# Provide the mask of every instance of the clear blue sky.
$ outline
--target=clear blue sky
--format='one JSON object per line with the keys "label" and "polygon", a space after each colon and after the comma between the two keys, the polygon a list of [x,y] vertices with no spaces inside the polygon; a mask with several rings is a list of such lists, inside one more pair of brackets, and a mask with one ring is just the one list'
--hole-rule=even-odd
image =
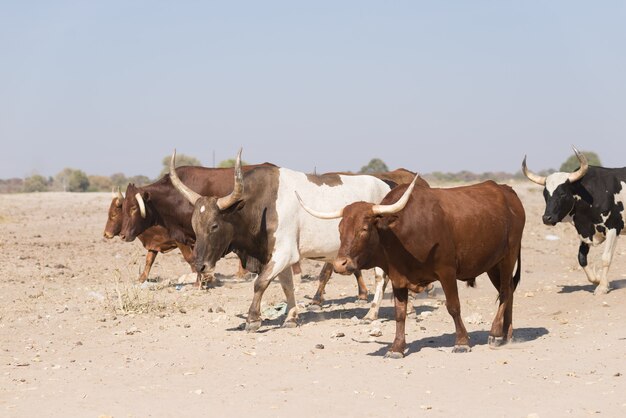
{"label": "clear blue sky", "polygon": [[557,167],[570,153],[570,144],[598,152],[606,166],[626,166],[626,2],[622,1],[30,1],[0,1],[0,179],[34,174],[53,175],[65,167],[79,168],[90,174],[158,175],[162,158],[175,148],[211,166],[213,151],[217,161],[232,157],[242,145],[246,162],[268,161],[301,171],[357,170],[375,156],[393,168],[401,166],[418,171],[517,171],[525,153],[532,169]]}

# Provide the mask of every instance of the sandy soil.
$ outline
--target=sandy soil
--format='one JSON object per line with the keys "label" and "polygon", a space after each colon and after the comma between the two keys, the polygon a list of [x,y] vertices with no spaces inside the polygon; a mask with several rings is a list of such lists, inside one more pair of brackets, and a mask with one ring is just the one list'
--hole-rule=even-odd
{"label": "sandy soil", "polygon": [[[261,331],[252,335],[240,330],[252,296],[252,281],[235,279],[236,262],[232,257],[218,263],[221,282],[206,291],[192,288],[189,270],[178,251],[159,256],[150,276],[158,282],[142,287],[135,285],[145,254],[140,242],[105,241],[102,236],[110,195],[60,193],[0,195],[0,417],[60,416],[75,417],[286,416],[366,416],[499,417],[626,416],[626,247],[619,243],[610,276],[615,291],[595,297],[576,261],[578,243],[571,225],[549,228],[539,222],[544,203],[538,187],[522,184],[515,186],[526,207],[528,219],[523,244],[523,276],[515,298],[514,321],[516,342],[496,350],[487,347],[487,335],[496,307],[496,292],[485,276],[479,277],[477,289],[461,287],[462,315],[472,339],[472,353],[452,354],[454,325],[444,306],[441,289],[434,298],[417,298],[407,324],[408,355],[400,361],[382,358],[394,336],[392,302],[388,288],[379,323],[366,325],[354,320],[366,314],[367,307],[354,303],[356,287],[353,279],[335,275],[327,288],[328,305],[320,313],[302,309],[300,328],[280,329],[282,318],[264,321]],[[269,287],[263,302],[269,313],[284,300],[278,282]],[[307,276],[296,288],[297,299],[305,306],[318,283]],[[304,261],[303,273],[316,276],[321,264]],[[600,250],[592,249],[592,261],[599,261]],[[383,333],[378,337],[369,335],[377,328]],[[365,275],[371,287],[373,274]]]}

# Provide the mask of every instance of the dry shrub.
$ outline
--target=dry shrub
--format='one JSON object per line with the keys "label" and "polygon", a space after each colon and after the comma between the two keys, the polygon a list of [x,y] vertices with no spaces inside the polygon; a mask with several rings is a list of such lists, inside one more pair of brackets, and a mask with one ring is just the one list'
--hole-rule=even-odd
{"label": "dry shrub", "polygon": [[107,290],[106,295],[106,299],[110,308],[118,314],[128,315],[129,314],[138,314],[160,312],[166,309],[165,303],[156,300],[155,293],[149,288],[143,288],[135,283],[131,284],[123,282],[121,278],[121,273],[117,268],[114,273],[115,277],[112,281],[113,288],[111,292]]}

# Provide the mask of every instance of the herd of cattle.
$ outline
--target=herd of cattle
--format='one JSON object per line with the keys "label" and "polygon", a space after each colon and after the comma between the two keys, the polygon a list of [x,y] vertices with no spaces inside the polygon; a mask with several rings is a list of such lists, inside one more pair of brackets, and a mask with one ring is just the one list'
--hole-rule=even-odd
{"label": "herd of cattle", "polygon": [[[247,270],[255,273],[254,294],[246,322],[246,331],[256,331],[261,325],[260,300],[271,281],[277,276],[287,299],[287,314],[283,326],[294,327],[299,321],[292,276],[300,274],[299,260],[303,258],[324,261],[313,306],[322,304],[325,285],[333,272],[357,276],[358,298],[366,300],[368,292],[361,275],[361,269],[376,268],[376,292],[366,320],[376,320],[385,285],[391,279],[395,306],[396,336],[386,356],[401,358],[406,348],[405,331],[408,291],[421,292],[439,280],[456,329],[455,353],[470,351],[469,338],[461,317],[457,279],[473,286],[478,275],[486,273],[497,290],[499,305],[489,333],[489,345],[497,346],[512,340],[513,295],[521,276],[521,242],[525,221],[525,212],[521,201],[511,187],[490,181],[455,188],[432,188],[419,175],[403,169],[370,175],[357,175],[349,173],[306,174],[267,163],[242,167],[240,150],[234,168],[175,167],[175,151],[170,162],[170,174],[147,186],[128,185],[125,196],[114,190],[104,234],[107,239],[117,236],[128,242],[138,238],[148,251],[145,267],[139,279],[145,282],[157,254],[178,248],[197,276],[197,286],[209,277],[218,260],[233,251],[240,259],[240,276]],[[609,292],[608,272],[618,236],[624,232],[626,192],[626,168],[614,169],[589,166],[584,155],[573,148],[581,166],[573,173],[557,172],[545,177],[529,172],[524,158],[522,169],[528,179],[543,186],[546,205],[543,222],[550,226],[562,221],[573,223],[581,240],[578,259],[589,281],[597,285],[595,293]],[[601,269],[599,275],[587,262],[589,246],[605,242]]]}

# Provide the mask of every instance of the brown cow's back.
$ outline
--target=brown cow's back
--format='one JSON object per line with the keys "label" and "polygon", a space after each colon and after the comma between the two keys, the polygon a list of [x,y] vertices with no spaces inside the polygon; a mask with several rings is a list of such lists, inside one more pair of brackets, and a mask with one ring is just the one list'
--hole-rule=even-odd
{"label": "brown cow's back", "polygon": [[[431,263],[432,268],[441,263],[456,265],[458,279],[471,279],[486,271],[502,259],[512,244],[520,241],[525,220],[524,211],[518,197],[511,188],[490,181],[479,184],[446,189],[416,187],[401,215],[390,227],[403,243],[408,252],[418,261]],[[381,204],[389,204],[395,202],[407,188],[400,186],[387,195]]]}

